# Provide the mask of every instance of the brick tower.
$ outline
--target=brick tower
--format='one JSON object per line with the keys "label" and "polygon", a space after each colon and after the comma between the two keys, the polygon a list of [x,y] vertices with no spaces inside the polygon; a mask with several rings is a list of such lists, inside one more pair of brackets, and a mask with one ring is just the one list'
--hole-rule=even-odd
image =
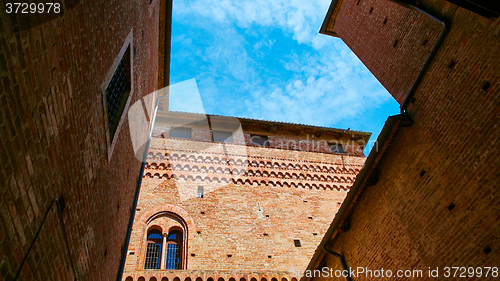
{"label": "brick tower", "polygon": [[302,273],[365,160],[362,151],[371,133],[239,118],[176,112],[158,113],[151,142],[122,280],[196,280],[200,281],[245,280],[298,280],[294,276]]}

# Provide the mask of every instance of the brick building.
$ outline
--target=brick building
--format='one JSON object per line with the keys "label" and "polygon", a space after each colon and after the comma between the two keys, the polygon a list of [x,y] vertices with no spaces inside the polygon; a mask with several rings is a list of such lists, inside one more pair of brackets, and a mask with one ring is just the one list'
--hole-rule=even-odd
{"label": "brick building", "polygon": [[[312,179],[285,179],[272,181],[272,167],[265,176],[243,159],[232,158],[235,164],[248,163],[242,174],[232,172],[233,163],[217,164],[212,158],[206,166],[196,166],[179,152],[176,161],[194,174],[203,174],[210,184],[203,185],[204,198],[197,198],[198,187],[174,198],[182,198],[161,211],[191,216],[192,222],[200,220],[200,226],[174,216],[158,217],[157,229],[189,230],[179,278],[188,276],[191,266],[201,267],[204,258],[218,263],[221,271],[208,274],[208,278],[265,277],[289,276],[280,261],[301,264],[305,260],[294,253],[312,257],[307,269],[324,267],[341,268],[337,252],[350,267],[384,268],[409,270],[453,266],[498,266],[500,225],[498,188],[500,177],[498,151],[500,104],[499,10],[496,1],[424,0],[334,0],[322,28],[323,33],[339,37],[348,45],[402,106],[403,115],[389,118],[379,138],[378,150],[372,152],[360,172],[351,189],[329,228],[315,221],[321,211],[333,217],[339,200],[333,199],[333,206],[310,207],[307,199],[297,203],[304,210],[294,222],[299,232],[284,236],[291,229],[284,225],[281,233],[268,227],[280,209],[291,210],[290,201],[276,199],[283,207],[267,204],[276,194],[255,197],[251,190],[287,190],[284,194],[327,196],[343,191],[328,190],[327,185],[341,187],[333,175],[342,176],[342,170],[324,172],[339,162],[338,156],[316,151],[294,151],[294,156],[307,155],[324,158],[309,161],[314,169],[317,162],[325,161],[325,170],[308,172]],[[60,2],[60,12],[30,15],[8,14],[2,5],[0,20],[0,167],[0,280],[121,280],[121,264],[127,263],[128,273],[141,268],[141,229],[133,233],[128,251],[127,229],[136,210],[134,200],[142,174],[144,142],[135,138],[147,134],[152,119],[154,93],[168,84],[170,1],[115,0],[106,2],[91,0],[65,0]],[[216,243],[205,235],[211,232],[216,238],[229,237],[227,233],[210,228],[203,216],[217,219],[221,211],[207,202],[241,186],[248,187],[243,195],[250,203],[246,210],[260,227],[252,232],[253,243],[265,243],[276,234],[282,244],[263,247],[273,253],[258,252],[265,260],[252,260],[247,263],[259,270],[267,264],[277,272],[243,270],[236,274],[229,261],[241,254],[231,241],[222,243],[226,252],[202,251],[202,243]],[[167,194],[174,192],[174,184],[200,181],[178,171],[168,171],[167,162],[151,159],[144,180],[144,190],[155,187],[154,182],[169,182],[158,189]],[[264,136],[280,136],[270,123],[240,119],[242,131]],[[286,160],[262,162],[297,163],[306,158],[280,158],[280,154],[293,150],[241,145],[249,150],[244,156],[257,159],[260,151],[277,151],[273,157]],[[153,139],[154,157],[170,157],[163,144],[169,141],[167,136]],[[314,228],[326,234],[314,253]],[[127,112],[144,104],[139,119],[130,120]],[[225,156],[234,145],[214,146],[214,152]],[[298,125],[275,124],[296,129],[286,137],[303,137]],[[144,206],[139,206],[137,218],[149,218]],[[213,177],[206,177],[201,167],[214,169]],[[215,173],[228,167],[231,176]],[[124,80],[126,86],[116,90],[115,85]],[[301,247],[296,249],[294,239],[300,240]],[[197,141],[207,144],[210,139],[205,131],[205,141]],[[195,158],[204,164],[208,157]],[[288,170],[303,170],[293,165]],[[244,175],[252,169],[255,176]]]}
{"label": "brick building", "polygon": [[123,279],[127,281],[138,280],[298,280],[292,276],[303,271],[365,160],[362,151],[369,138],[369,133],[293,124],[220,116],[175,112],[158,112],[156,119],[130,241]]}
{"label": "brick building", "polygon": [[170,9],[165,1],[139,1],[133,0],[91,1],[65,0],[36,6],[44,12],[27,13],[8,11],[10,1],[2,1],[0,14],[0,280],[117,280],[125,257],[128,229],[134,208],[134,199],[138,181],[142,178],[141,166],[145,140],[148,134],[156,92],[168,83],[169,35]]}
{"label": "brick building", "polygon": [[[439,280],[445,279],[446,267],[473,268],[477,273],[465,276],[471,280],[494,280],[494,268],[486,278],[486,267],[500,267],[500,200],[498,194],[500,183],[499,137],[500,99],[500,9],[498,1],[465,1],[423,0],[419,1],[351,0],[333,0],[321,30],[325,34],[339,37],[346,43],[401,105],[402,114],[388,119],[378,139],[380,149],[372,151],[309,265],[308,270],[327,268],[342,270],[342,258],[346,267],[376,270],[392,270],[392,279],[386,275],[382,280],[397,280],[397,270],[411,270],[407,274],[412,275],[414,270],[423,270],[421,278],[406,278],[414,280],[429,279],[428,268],[439,271]],[[352,276],[356,280],[374,280],[373,276],[364,274]],[[305,280],[314,279],[314,272],[308,271]],[[479,267],[485,270],[479,277]]]}

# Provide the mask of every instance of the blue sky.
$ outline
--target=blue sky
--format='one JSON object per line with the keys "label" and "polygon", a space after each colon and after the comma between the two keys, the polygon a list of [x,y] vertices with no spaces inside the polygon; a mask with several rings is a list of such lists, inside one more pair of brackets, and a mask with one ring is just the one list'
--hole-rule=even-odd
{"label": "blue sky", "polygon": [[384,88],[340,39],[320,34],[319,30],[330,4],[330,0],[279,0],[275,1],[175,0],[173,12],[171,69],[170,111],[183,111],[289,122],[372,132],[372,142],[376,139],[387,117],[399,113],[399,106]]}

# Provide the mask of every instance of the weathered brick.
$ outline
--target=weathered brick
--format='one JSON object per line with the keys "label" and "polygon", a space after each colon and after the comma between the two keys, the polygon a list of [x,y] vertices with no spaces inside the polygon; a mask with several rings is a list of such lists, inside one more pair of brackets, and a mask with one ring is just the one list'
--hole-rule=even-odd
{"label": "weathered brick", "polygon": [[[358,143],[353,142],[344,146],[349,153],[341,154],[331,153],[326,141],[338,140],[349,143],[351,138],[358,137],[366,141],[370,134],[359,132],[346,132],[340,130],[274,122],[275,129],[269,132],[269,122],[192,114],[158,112],[147,161],[128,252],[123,280],[137,280],[140,276],[172,279],[176,277],[194,280],[198,277],[218,279],[243,278],[248,281],[253,277],[257,279],[292,280],[294,274],[305,269],[328,224],[332,219],[365,160]],[[151,226],[166,234],[173,229],[183,229],[182,270],[145,270],[146,236]],[[238,129],[232,135],[232,143],[212,142],[213,130],[222,129],[231,130]],[[170,128],[182,126],[191,128],[191,139],[170,138]],[[269,148],[252,144],[251,135],[268,136]],[[197,198],[198,186],[203,186],[203,198]],[[301,246],[295,247],[294,239],[299,239]],[[168,216],[178,216],[182,219],[177,221]],[[212,131],[207,127],[210,122]]]}
{"label": "weathered brick", "polygon": [[[20,263],[26,254],[24,246],[31,244],[37,230],[41,227],[42,231],[34,245],[43,245],[43,255],[30,254],[18,280],[73,280],[68,254],[60,237],[61,233],[51,233],[51,228],[60,229],[56,208],[48,209],[54,197],[64,196],[66,207],[63,213],[65,226],[70,236],[72,256],[75,268],[82,268],[79,253],[87,251],[93,257],[87,261],[79,280],[116,280],[121,256],[120,248],[125,240],[129,214],[125,212],[108,212],[106,205],[119,200],[125,210],[131,207],[140,163],[127,141],[131,138],[127,129],[121,130],[112,158],[108,159],[104,125],[106,121],[104,114],[101,87],[128,34],[133,30],[133,44],[141,47],[136,49],[133,72],[135,90],[131,103],[157,89],[156,81],[157,73],[148,60],[158,57],[159,13],[158,8],[151,14],[149,1],[130,0],[102,3],[98,1],[80,1],[62,16],[53,18],[48,22],[19,31],[14,30],[10,18],[3,15],[1,21],[5,27],[0,32],[2,87],[0,94],[1,115],[0,119],[2,172],[7,181],[0,204],[7,212],[2,211],[2,219],[6,229],[0,253],[7,255],[10,262],[3,264],[2,277],[9,281],[18,272]],[[95,41],[95,35],[112,27],[113,45],[104,40]],[[87,182],[88,175],[83,166],[86,160],[91,163],[92,181]],[[82,240],[90,231],[98,238],[88,245]],[[108,17],[109,10],[101,8],[113,4],[115,17]],[[84,144],[87,134],[93,137],[90,147]],[[143,37],[138,33],[143,27],[151,31]],[[42,219],[48,212],[48,218],[42,227]],[[108,256],[101,255],[103,248],[107,248]],[[82,209],[89,210],[80,214]]]}
{"label": "weathered brick", "polygon": [[[406,110],[416,122],[410,127],[402,129],[385,156],[377,185],[364,187],[361,198],[352,205],[350,231],[338,234],[329,247],[336,252],[343,253],[349,267],[364,267],[374,270],[386,269],[397,270],[440,268],[441,274],[446,266],[480,267],[497,265],[500,245],[496,237],[500,230],[497,220],[500,201],[495,190],[500,183],[498,149],[499,132],[498,121],[500,94],[489,90],[498,86],[500,59],[499,52],[490,48],[500,45],[498,34],[500,20],[491,20],[442,0],[418,0],[418,7],[446,21],[449,26],[449,31],[432,61]],[[402,103],[425,58],[436,39],[439,25],[432,19],[416,10],[403,7],[389,1],[377,0],[344,0],[339,2],[327,29],[336,33],[354,52],[397,101]],[[320,255],[317,266],[324,257],[326,266],[341,270],[338,258]],[[364,275],[355,280],[374,280]],[[483,250],[488,246],[493,250],[487,254]],[[396,48],[392,45],[395,39],[399,40]],[[492,84],[485,90],[486,81]],[[421,39],[428,40],[424,47]],[[379,21],[388,18],[386,24]],[[457,62],[450,67],[451,60]],[[373,13],[368,12],[373,6]]]}

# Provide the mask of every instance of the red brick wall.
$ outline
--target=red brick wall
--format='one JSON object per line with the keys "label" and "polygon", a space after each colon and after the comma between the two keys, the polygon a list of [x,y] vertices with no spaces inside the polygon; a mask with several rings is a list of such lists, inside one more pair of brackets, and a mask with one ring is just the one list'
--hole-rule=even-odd
{"label": "red brick wall", "polygon": [[[229,144],[224,145],[190,140],[153,138],[138,205],[123,280],[128,276],[140,277],[154,275],[159,279],[164,276],[190,276],[193,281],[198,275],[212,276],[211,270],[226,270],[225,277],[249,277],[244,271],[261,271],[261,277],[291,278],[290,274],[304,269],[365,160],[364,157],[344,156],[344,165],[340,155]],[[152,216],[162,211],[169,211],[182,217],[187,225],[187,268],[190,272],[144,271],[145,235],[150,226],[156,225],[167,231],[170,224],[159,219],[148,221]],[[204,186],[204,198],[196,198],[198,186]],[[300,239],[302,247],[295,247],[293,239]],[[259,204],[263,210],[258,210]]]}
{"label": "red brick wall", "polygon": [[[500,161],[498,157],[500,102],[500,57],[498,53],[500,20],[492,21],[444,1],[419,1],[420,6],[449,22],[450,30],[415,94],[415,101],[407,108],[415,123],[411,127],[402,129],[386,156],[381,168],[380,179],[375,186],[367,187],[350,218],[352,229],[339,235],[329,247],[345,256],[348,266],[398,270],[439,268],[442,275],[446,266],[461,266],[470,267],[500,266],[500,242],[498,238],[500,226],[498,187],[500,183]],[[421,40],[434,32],[432,20],[383,0],[361,0],[359,5],[354,1],[345,1],[338,16],[338,25],[333,28],[363,61],[397,100],[401,102],[400,87],[406,87],[406,78],[414,76],[415,65],[419,65],[423,50]],[[391,47],[396,34],[404,34],[406,39],[400,40],[400,52]],[[327,256],[326,266],[340,269],[338,258]],[[392,83],[400,79],[403,82],[391,88]],[[388,21],[385,26],[380,21],[387,17]],[[357,18],[366,18],[367,22],[353,20]],[[374,7],[372,14],[367,14],[370,7]],[[374,280],[359,277],[354,280]],[[434,44],[430,36],[428,44]],[[456,64],[450,68],[452,60]],[[485,87],[487,81],[491,86]]]}
{"label": "red brick wall", "polygon": [[[18,280],[116,280],[140,166],[134,154],[127,117],[117,135],[117,141],[112,156],[108,159],[109,148],[106,139],[104,106],[101,87],[128,35],[133,34],[133,94],[130,105],[155,90],[157,77],[156,70],[158,47],[158,1],[121,1],[76,1],[76,5],[62,16],[21,31],[15,32],[11,21],[2,8],[0,19],[0,156],[0,193],[0,280],[13,280],[39,228],[40,232],[25,262]],[[62,214],[63,224],[59,220],[56,205],[49,209],[53,198],[64,196],[66,206]],[[63,225],[67,233],[69,252],[64,241]],[[74,264],[75,277],[70,261]],[[48,218],[43,222],[46,212]]]}
{"label": "red brick wall", "polygon": [[126,281],[130,281],[155,280],[154,278],[159,281],[176,280],[176,281],[185,280],[201,281],[202,280],[231,281],[279,281],[297,281],[297,278],[291,276],[288,272],[263,270],[144,270],[131,272],[127,276],[128,279],[123,279]]}
{"label": "red brick wall", "polygon": [[341,0],[338,5],[340,8],[333,29],[330,24],[329,30],[334,31],[358,57],[397,101],[401,103],[423,65],[426,58],[436,40],[442,26],[428,19],[428,17],[414,10],[408,9],[386,0]]}

